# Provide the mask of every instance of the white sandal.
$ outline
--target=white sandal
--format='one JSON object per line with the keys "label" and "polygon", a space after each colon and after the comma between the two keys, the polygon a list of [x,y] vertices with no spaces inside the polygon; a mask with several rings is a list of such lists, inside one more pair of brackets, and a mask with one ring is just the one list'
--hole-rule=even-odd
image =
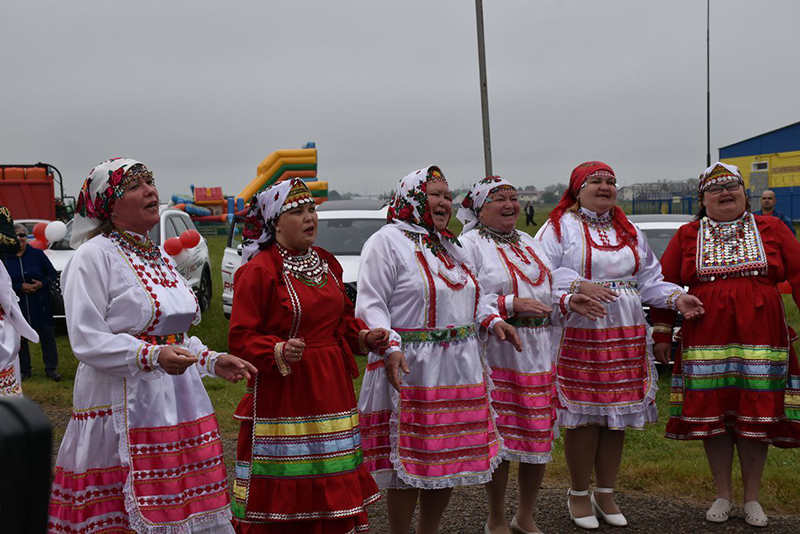
{"label": "white sandal", "polygon": [[[594,514],[583,517],[574,517],[574,516],[571,510],[569,498],[568,497],[567,504],[570,518],[575,524],[577,526],[584,529],[595,529],[599,528],[599,523],[596,516]],[[567,496],[585,496],[589,495],[589,490],[577,491],[570,489],[567,490]]]}
{"label": "white sandal", "polygon": [[710,522],[721,523],[725,522],[729,519],[731,510],[731,502],[722,498],[717,498],[706,512],[706,520]]}
{"label": "white sandal", "polygon": [[757,501],[751,501],[744,504],[744,511],[745,521],[748,525],[758,527],[765,527],[768,523],[768,519],[761,506]]}
{"label": "white sandal", "polygon": [[594,496],[594,493],[606,493],[610,494],[614,492],[613,488],[595,487],[590,499],[592,507],[596,516],[602,517],[607,524],[618,527],[623,527],[628,525],[627,519],[625,517],[622,513],[611,514],[607,514],[601,509]]}

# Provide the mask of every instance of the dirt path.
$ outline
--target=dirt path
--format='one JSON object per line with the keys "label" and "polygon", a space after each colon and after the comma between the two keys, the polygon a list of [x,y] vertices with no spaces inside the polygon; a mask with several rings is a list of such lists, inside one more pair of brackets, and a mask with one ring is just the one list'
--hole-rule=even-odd
{"label": "dirt path", "polygon": [[[756,532],[763,533],[800,533],[800,515],[775,515],[766,510],[771,522],[766,529],[752,528],[745,524],[740,513],[724,524],[714,524],[704,521],[705,511],[709,503],[701,503],[691,500],[669,499],[652,496],[642,493],[627,492],[617,495],[617,502],[630,522],[626,529],[616,529],[601,522],[600,531],[623,534],[644,533]],[[440,533],[445,534],[482,534],[488,511],[485,493],[482,486],[456,488],[441,523]],[[540,494],[535,519],[540,528],[547,533],[558,533],[589,532],[573,526],[566,509],[566,483],[546,479]],[[62,434],[71,415],[69,410],[43,406],[45,413],[58,430],[54,440],[53,460],[57,453]],[[386,503],[385,497],[370,508],[371,533],[388,533]],[[229,474],[233,472],[235,458],[236,440],[223,436],[223,446]],[[509,520],[516,509],[517,491],[515,481],[509,483],[506,501],[507,516]]]}

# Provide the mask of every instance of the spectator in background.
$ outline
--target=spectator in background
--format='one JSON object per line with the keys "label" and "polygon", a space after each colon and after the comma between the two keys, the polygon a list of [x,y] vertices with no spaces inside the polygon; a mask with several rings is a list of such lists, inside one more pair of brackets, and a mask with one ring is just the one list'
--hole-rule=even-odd
{"label": "spectator in background", "polygon": [[[46,376],[57,383],[62,378],[57,371],[58,357],[54,331],[53,315],[50,306],[50,286],[58,275],[55,269],[43,251],[27,245],[27,230],[24,225],[18,223],[13,226],[20,244],[19,251],[15,254],[6,255],[4,259],[5,266],[11,278],[14,291],[19,298],[19,305],[26,320],[39,335]],[[19,352],[21,375],[23,381],[32,375],[31,359],[28,342],[23,338]]]}
{"label": "spectator in background", "polygon": [[532,202],[527,202],[524,209],[526,217],[526,227],[531,225],[536,226],[536,224],[534,221],[534,208],[531,203]]}
{"label": "spectator in background", "polygon": [[761,196],[761,210],[754,213],[757,215],[762,215],[767,216],[771,215],[781,220],[785,224],[786,224],[793,234],[796,235],[796,231],[792,221],[788,216],[775,210],[776,198],[774,191],[770,190],[765,190]]}

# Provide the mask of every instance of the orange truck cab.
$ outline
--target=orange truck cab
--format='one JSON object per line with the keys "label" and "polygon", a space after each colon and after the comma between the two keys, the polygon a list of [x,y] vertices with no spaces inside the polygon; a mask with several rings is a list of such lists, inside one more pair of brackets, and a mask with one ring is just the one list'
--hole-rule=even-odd
{"label": "orange truck cab", "polygon": [[67,220],[71,218],[74,210],[75,199],[64,195],[63,181],[59,170],[53,166],[42,162],[35,164],[11,165],[0,164],[0,204],[8,208],[14,220],[25,219],[36,219],[52,221],[58,219]]}

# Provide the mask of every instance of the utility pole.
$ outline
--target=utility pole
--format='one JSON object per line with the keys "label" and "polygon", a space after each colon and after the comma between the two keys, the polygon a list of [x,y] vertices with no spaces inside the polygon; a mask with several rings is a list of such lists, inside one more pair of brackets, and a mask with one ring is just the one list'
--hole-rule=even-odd
{"label": "utility pole", "polygon": [[485,52],[483,15],[482,0],[476,0],[476,12],[478,44],[479,74],[480,78],[482,119],[485,168],[486,176],[493,176],[492,167],[491,146],[489,121],[488,98]]}
{"label": "utility pole", "polygon": [[707,0],[707,153],[706,164],[709,168],[711,163],[710,146],[711,146],[710,141],[710,0]]}

